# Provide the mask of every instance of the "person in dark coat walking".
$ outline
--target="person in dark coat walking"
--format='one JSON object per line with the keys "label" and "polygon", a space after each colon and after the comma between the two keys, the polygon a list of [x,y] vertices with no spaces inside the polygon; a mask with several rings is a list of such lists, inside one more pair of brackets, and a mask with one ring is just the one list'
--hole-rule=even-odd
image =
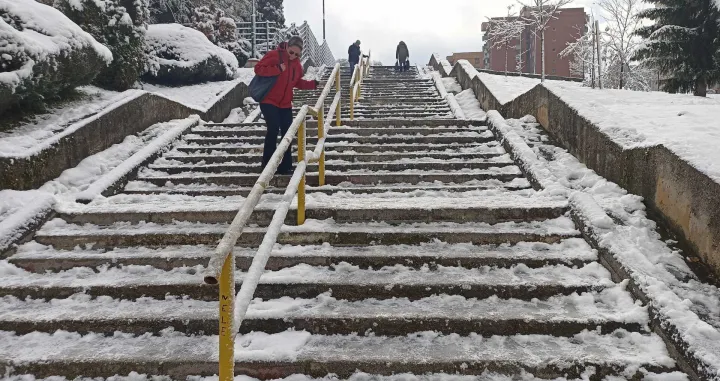
{"label": "person in dark coat walking", "polygon": [[396,49],[396,57],[399,67],[399,71],[409,71],[409,51],[407,46],[404,41],[400,41]]}
{"label": "person in dark coat walking", "polygon": [[348,59],[350,66],[350,73],[352,74],[356,66],[359,62],[361,56],[361,52],[360,45],[362,43],[358,40],[351,45],[348,50]]}
{"label": "person in dark coat walking", "polygon": [[[303,48],[303,40],[297,36],[293,36],[289,40],[278,45],[277,49],[269,52],[257,63],[254,69],[255,74],[261,76],[278,76],[277,81],[267,95],[260,103],[260,108],[267,125],[267,132],[265,137],[262,164],[263,169],[268,163],[277,149],[277,138],[285,135],[293,121],[292,109],[293,93],[294,88],[306,90],[317,89],[318,81],[303,80],[303,69],[299,59]],[[291,175],[294,170],[292,164],[291,147],[285,153],[277,171],[278,174]]]}

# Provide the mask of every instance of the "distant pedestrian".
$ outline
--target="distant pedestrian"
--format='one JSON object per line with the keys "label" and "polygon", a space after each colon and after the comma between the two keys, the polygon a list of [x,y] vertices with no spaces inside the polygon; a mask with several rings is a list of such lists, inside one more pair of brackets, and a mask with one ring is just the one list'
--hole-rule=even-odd
{"label": "distant pedestrian", "polygon": [[354,72],[355,66],[359,63],[361,55],[361,51],[360,46],[361,42],[359,39],[348,48],[348,59],[350,66],[350,71],[351,75]]}
{"label": "distant pedestrian", "polygon": [[[267,53],[256,65],[254,69],[256,75],[266,77],[277,77],[277,81],[265,97],[260,103],[260,107],[267,126],[267,132],[265,137],[262,164],[263,169],[268,163],[277,149],[277,138],[285,135],[293,121],[292,109],[293,105],[293,88],[308,90],[317,89],[318,81],[303,80],[303,69],[299,59],[303,48],[303,40],[297,36],[293,36],[286,42],[280,43],[276,49]],[[277,171],[278,174],[288,175],[293,173],[291,146],[285,153]]]}
{"label": "distant pedestrian", "polygon": [[409,51],[407,46],[404,41],[400,41],[396,49],[396,57],[398,69],[400,71],[409,71]]}

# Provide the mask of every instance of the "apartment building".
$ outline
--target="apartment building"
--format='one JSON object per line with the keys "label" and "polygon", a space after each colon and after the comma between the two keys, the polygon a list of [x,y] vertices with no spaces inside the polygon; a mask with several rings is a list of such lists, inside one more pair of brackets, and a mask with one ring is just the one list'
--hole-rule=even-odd
{"label": "apartment building", "polygon": [[[534,74],[541,74],[541,55],[540,36],[535,34],[535,29],[531,24],[525,27],[519,38],[501,46],[494,47],[489,35],[492,22],[483,22],[482,27],[485,43],[483,48],[485,67],[490,70],[504,71],[507,65],[508,70]],[[563,8],[548,24],[545,35],[546,74],[568,77],[580,75],[571,73],[570,66],[570,57],[561,57],[560,53],[566,48],[568,44],[577,40],[585,31],[587,20],[587,16],[583,8]],[[529,18],[530,8],[522,8],[519,18],[525,19]],[[498,17],[490,20],[500,20],[508,18]]]}
{"label": "apartment building", "polygon": [[453,66],[458,60],[464,59],[467,60],[477,69],[483,69],[485,68],[484,52],[461,52],[459,53],[454,53],[450,56],[445,57]]}

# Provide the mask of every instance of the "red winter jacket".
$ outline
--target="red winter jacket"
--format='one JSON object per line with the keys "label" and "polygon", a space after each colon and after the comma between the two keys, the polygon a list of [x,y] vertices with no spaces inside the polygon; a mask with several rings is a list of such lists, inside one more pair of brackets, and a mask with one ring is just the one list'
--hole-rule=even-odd
{"label": "red winter jacket", "polygon": [[[261,76],[279,76],[277,81],[266,97],[260,103],[273,105],[280,108],[292,108],[293,90],[295,88],[306,90],[316,89],[315,81],[311,81],[303,80],[303,69],[299,58],[294,60],[290,60],[287,50],[287,43],[283,42],[274,50],[267,53],[256,65],[254,69],[255,74]],[[286,69],[283,73],[280,66],[280,57],[282,57],[282,62],[286,65]]]}

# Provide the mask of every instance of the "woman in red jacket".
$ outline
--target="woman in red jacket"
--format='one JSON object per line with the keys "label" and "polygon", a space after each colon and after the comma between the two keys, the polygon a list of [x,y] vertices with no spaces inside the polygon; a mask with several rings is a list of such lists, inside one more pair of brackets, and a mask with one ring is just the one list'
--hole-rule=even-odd
{"label": "woman in red jacket", "polygon": [[[267,131],[264,144],[262,167],[266,167],[277,147],[277,136],[283,137],[292,123],[293,119],[292,111],[293,89],[313,90],[317,88],[318,82],[303,80],[303,69],[299,59],[303,48],[303,40],[297,36],[293,36],[289,40],[278,45],[277,49],[269,52],[257,63],[254,69],[256,75],[263,76],[278,76],[277,81],[264,99],[260,103],[260,108],[267,125]],[[288,175],[293,173],[291,147],[286,152],[277,171],[278,174]]]}

